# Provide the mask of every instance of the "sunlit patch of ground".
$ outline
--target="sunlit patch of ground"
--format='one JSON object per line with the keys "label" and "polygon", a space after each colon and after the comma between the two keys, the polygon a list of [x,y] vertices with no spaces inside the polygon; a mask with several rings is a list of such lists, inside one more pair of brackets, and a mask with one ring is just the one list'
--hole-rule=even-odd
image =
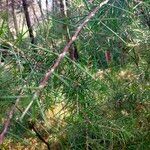
{"label": "sunlit patch of ground", "polygon": [[95,74],[95,79],[97,80],[98,79],[103,80],[101,79],[105,79],[106,75],[110,73],[111,73],[111,69],[110,68],[108,69],[102,70],[98,70]]}
{"label": "sunlit patch of ground", "polygon": [[67,105],[65,103],[61,102],[62,103],[57,103],[51,106],[52,107],[48,109],[45,113],[46,116],[49,124],[51,126],[61,126],[59,125],[64,126],[65,124],[65,118],[69,116],[70,115],[68,110],[67,109]]}
{"label": "sunlit patch of ground", "polygon": [[47,146],[34,137],[35,138],[22,139],[24,140],[22,144],[22,140],[21,142],[17,142],[16,140],[16,142],[10,139],[6,139],[4,143],[0,146],[1,150],[37,150],[37,148],[43,150],[47,149]]}
{"label": "sunlit patch of ground", "polygon": [[128,70],[121,70],[118,75],[118,79],[121,80],[128,80],[133,81],[131,80],[137,79],[137,77],[132,71]]}

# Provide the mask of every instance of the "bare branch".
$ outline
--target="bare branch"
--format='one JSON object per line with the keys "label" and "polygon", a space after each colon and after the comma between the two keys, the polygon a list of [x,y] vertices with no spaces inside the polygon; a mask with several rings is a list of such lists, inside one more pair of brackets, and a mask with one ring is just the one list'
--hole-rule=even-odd
{"label": "bare branch", "polygon": [[[12,107],[8,115],[8,118],[6,120],[4,124],[4,128],[0,135],[0,144],[2,144],[4,140],[6,134],[10,125],[11,120],[13,117],[16,107],[18,104],[21,98],[22,97],[18,97],[15,103]],[[23,94],[23,90],[22,90],[19,95],[22,95]]]}

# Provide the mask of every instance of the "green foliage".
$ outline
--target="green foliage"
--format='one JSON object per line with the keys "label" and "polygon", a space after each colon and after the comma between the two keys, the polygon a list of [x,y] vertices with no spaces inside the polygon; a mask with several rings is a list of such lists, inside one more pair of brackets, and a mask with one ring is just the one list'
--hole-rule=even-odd
{"label": "green foliage", "polygon": [[[128,2],[120,0],[111,2],[106,6],[101,9],[82,31],[75,43],[79,53],[79,59],[76,61],[71,60],[67,55],[53,74],[49,81],[47,86],[40,92],[39,96],[33,103],[28,112],[25,112],[25,117],[20,121],[20,117],[31,101],[33,95],[36,91],[41,80],[48,69],[53,65],[55,60],[61,52],[66,43],[63,26],[66,22],[70,30],[72,36],[76,28],[81,22],[92,8],[100,2],[98,0],[90,4],[85,0],[71,2],[69,9],[70,15],[69,21],[64,20],[58,14],[54,15],[47,21],[39,25],[36,31],[36,45],[31,45],[27,40],[22,38],[12,41],[12,38],[5,40],[5,34],[9,30],[3,25],[1,25],[0,32],[1,37],[0,42],[2,44],[4,40],[13,44],[3,48],[7,50],[9,55],[5,56],[3,52],[0,52],[1,58],[4,57],[4,62],[0,62],[0,107],[2,108],[0,112],[0,120],[5,120],[7,112],[18,97],[21,99],[17,107],[16,112],[13,118],[8,135],[5,142],[1,147],[7,149],[11,144],[16,150],[21,145],[24,149],[28,144],[28,149],[33,146],[32,140],[36,143],[35,148],[45,149],[44,144],[29,126],[28,122],[33,121],[38,132],[50,143],[50,147],[62,149],[73,149],[77,150],[92,149],[92,150],[109,149],[115,150],[120,149],[134,150],[138,149],[145,150],[149,150],[149,123],[150,119],[149,110],[149,88],[149,29],[143,20],[142,15],[136,15],[136,12],[140,13],[141,6],[144,11],[148,9],[149,3],[145,1],[139,5],[131,1]],[[106,53],[108,50],[111,55],[111,61],[106,61]],[[14,139],[21,144],[13,144]]]}

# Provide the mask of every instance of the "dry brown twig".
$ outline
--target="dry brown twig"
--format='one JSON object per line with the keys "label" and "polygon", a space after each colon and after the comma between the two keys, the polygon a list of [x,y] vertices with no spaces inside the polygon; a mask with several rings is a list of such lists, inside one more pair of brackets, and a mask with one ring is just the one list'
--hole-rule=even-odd
{"label": "dry brown twig", "polygon": [[[42,89],[44,89],[44,88],[48,83],[48,81],[50,77],[55,70],[59,65],[61,61],[65,56],[69,50],[70,47],[77,38],[79,34],[83,28],[89,21],[90,19],[94,17],[97,12],[101,7],[109,2],[109,0],[106,0],[102,2],[89,13],[86,18],[83,22],[83,23],[79,25],[80,26],[76,29],[75,33],[70,40],[66,45],[63,50],[63,51],[58,57],[55,62],[53,66],[48,69],[45,75],[41,81],[37,90],[34,94],[32,99],[31,101],[25,110],[22,114],[23,115],[19,118],[22,120],[32,105],[34,101],[38,98]],[[12,119],[15,109],[15,104],[14,106],[10,112],[7,120],[5,124],[4,123],[4,128],[1,134],[0,135],[0,144],[2,144],[4,139],[5,134],[7,133],[10,122],[11,118]]]}

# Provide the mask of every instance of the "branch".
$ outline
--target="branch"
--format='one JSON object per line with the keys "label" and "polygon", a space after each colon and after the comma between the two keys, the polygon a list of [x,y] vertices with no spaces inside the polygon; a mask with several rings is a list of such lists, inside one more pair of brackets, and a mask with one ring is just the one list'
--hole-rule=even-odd
{"label": "branch", "polygon": [[[12,107],[8,115],[8,117],[5,122],[4,124],[4,128],[0,135],[0,144],[2,144],[4,140],[4,138],[7,132],[10,125],[11,120],[13,117],[16,107],[18,104],[21,98],[22,97],[18,97],[15,103]],[[23,91],[21,91],[20,94],[21,96],[23,93]]]}
{"label": "branch", "polygon": [[61,61],[65,56],[73,42],[77,39],[77,37],[83,28],[89,21],[90,19],[94,17],[96,13],[101,7],[109,2],[109,0],[106,0],[102,2],[89,13],[83,23],[76,29],[75,33],[67,44],[64,48],[62,53],[59,55],[54,64],[46,73],[44,77],[40,83],[37,91],[35,92],[31,101],[25,110],[20,118],[20,120],[22,120],[26,114],[28,110],[29,110],[32,105],[34,101],[35,100],[39,97],[40,93],[40,92],[47,84],[50,77],[55,70],[59,65]]}
{"label": "branch", "polygon": [[51,149],[49,144],[42,136],[38,131],[35,126],[34,122],[30,121],[28,122],[29,128],[29,129],[33,130],[36,134],[37,137],[46,145],[48,150],[50,150]]}

